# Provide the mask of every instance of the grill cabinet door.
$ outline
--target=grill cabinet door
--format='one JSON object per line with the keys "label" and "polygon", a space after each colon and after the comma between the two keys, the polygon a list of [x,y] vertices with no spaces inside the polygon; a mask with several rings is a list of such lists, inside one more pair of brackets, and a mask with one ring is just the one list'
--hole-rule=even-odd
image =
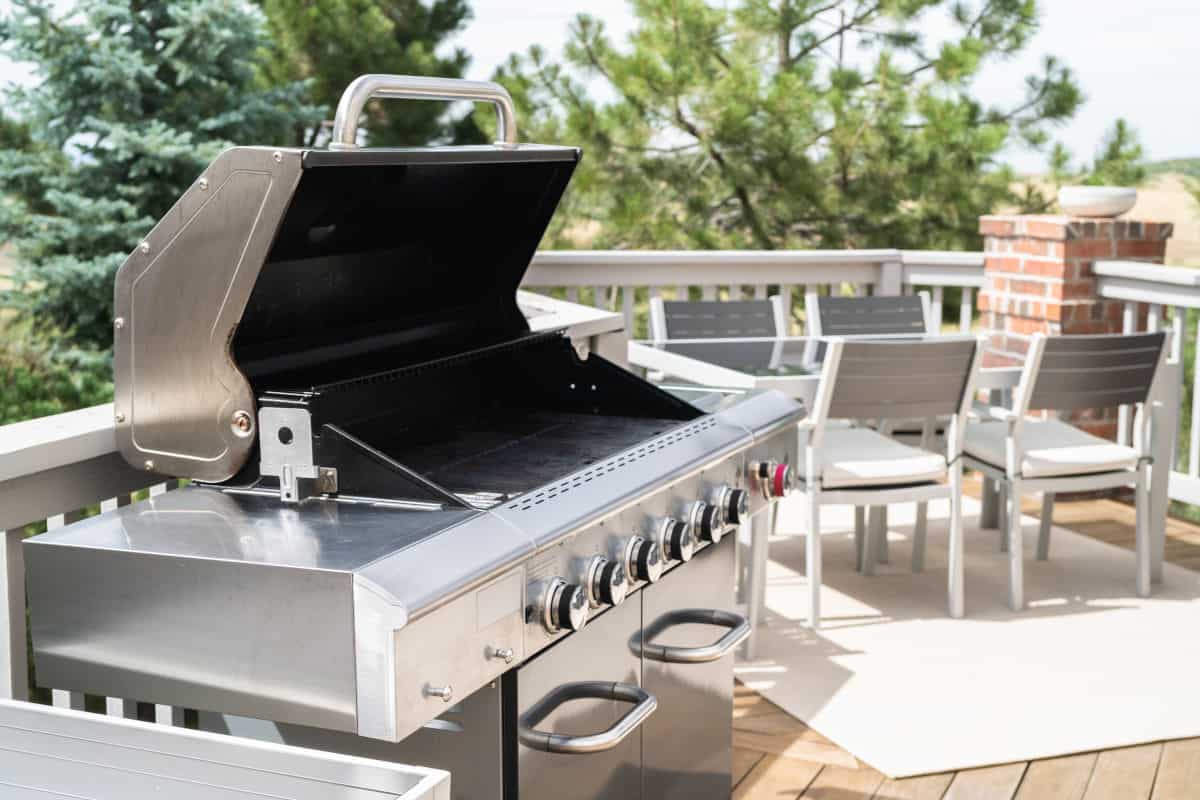
{"label": "grill cabinet door", "polygon": [[[670,663],[652,657],[653,644],[687,648],[706,648],[730,633],[730,628],[716,625],[674,622],[650,639],[643,662],[644,687],[659,700],[659,709],[644,725],[644,797],[657,800],[729,797],[731,788],[733,676],[733,652],[707,663]],[[681,617],[682,610],[734,610],[734,555],[735,537],[731,532],[717,545],[705,548],[688,563],[671,571],[659,582],[642,592],[644,625],[652,630],[656,621]]]}
{"label": "grill cabinet door", "polygon": [[[630,639],[638,632],[642,618],[638,592],[587,624],[585,628],[554,645],[517,671],[517,713],[524,714],[532,705],[563,684],[585,681],[619,682],[640,687],[640,661],[630,648]],[[563,800],[569,798],[604,800],[633,800],[641,797],[642,724],[611,750],[585,754],[546,753],[517,743],[519,800]],[[606,731],[630,712],[630,704],[609,700],[576,700],[565,703],[535,726],[538,731],[580,736]]]}

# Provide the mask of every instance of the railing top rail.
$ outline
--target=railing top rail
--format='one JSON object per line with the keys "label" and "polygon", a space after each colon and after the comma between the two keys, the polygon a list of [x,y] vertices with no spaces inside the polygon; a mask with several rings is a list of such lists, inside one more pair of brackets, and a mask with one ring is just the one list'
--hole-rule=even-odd
{"label": "railing top rail", "polygon": [[80,462],[116,451],[113,403],[109,403],[82,409],[0,426],[0,482],[18,477]]}
{"label": "railing top rail", "polygon": [[1116,277],[1191,287],[1200,287],[1200,269],[1129,261],[1114,261],[1096,261],[1093,266],[1093,272],[1100,277]]}
{"label": "railing top rail", "polygon": [[820,264],[857,263],[875,264],[901,261],[901,252],[893,249],[875,249],[871,250],[594,250],[545,250],[536,252],[533,263],[538,266],[570,266],[574,264],[605,264],[631,266],[642,265],[716,264],[736,266],[741,265],[778,265],[810,263]]}
{"label": "railing top rail", "polygon": [[974,269],[982,269],[984,265],[984,256],[983,252],[965,251],[923,251],[905,250],[900,252],[902,263],[906,265],[920,265],[954,267],[960,267]]}

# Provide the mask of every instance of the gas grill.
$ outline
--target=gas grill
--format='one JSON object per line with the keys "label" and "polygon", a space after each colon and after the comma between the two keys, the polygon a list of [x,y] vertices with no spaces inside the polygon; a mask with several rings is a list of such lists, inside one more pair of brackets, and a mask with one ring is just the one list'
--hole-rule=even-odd
{"label": "gas grill", "polygon": [[[115,408],[119,448],[139,469],[193,479],[190,485],[25,542],[36,672],[42,685],[199,710],[206,727],[451,769],[455,797],[700,797],[729,792],[732,651],[751,631],[734,606],[735,529],[790,489],[799,405],[779,393],[712,395],[703,409],[659,388],[555,331],[532,332],[516,301],[517,288],[580,155],[578,149],[517,144],[510,99],[496,84],[366,75],[346,89],[328,151],[235,147],[219,155],[120,268],[115,289]],[[355,123],[369,98],[477,99],[495,104],[501,135],[493,146],[363,150],[355,145]]]}

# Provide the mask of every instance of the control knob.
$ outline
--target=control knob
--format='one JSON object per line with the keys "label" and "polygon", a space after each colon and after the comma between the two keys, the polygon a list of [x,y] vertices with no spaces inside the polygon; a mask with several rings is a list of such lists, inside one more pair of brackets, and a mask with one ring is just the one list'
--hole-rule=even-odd
{"label": "control knob", "polygon": [[789,464],[772,461],[758,462],[757,471],[757,476],[765,498],[770,499],[782,498],[789,494],[794,488],[794,474]]}
{"label": "control knob", "polygon": [[624,565],[619,561],[612,561],[602,556],[595,556],[588,565],[587,575],[588,600],[591,608],[598,608],[603,605],[618,606],[624,601],[628,588],[628,582]]}
{"label": "control knob", "polygon": [[746,491],[728,486],[724,486],[719,489],[716,494],[714,505],[720,509],[724,524],[729,525],[737,525],[749,519],[749,496]]}
{"label": "control knob", "polygon": [[634,537],[629,540],[625,550],[625,557],[626,573],[634,580],[652,583],[656,582],[661,578],[664,566],[661,554],[661,548],[654,542],[638,537]]}
{"label": "control knob", "polygon": [[689,523],[696,536],[700,541],[712,543],[719,543],[723,536],[726,528],[723,511],[719,505],[712,505],[698,500],[689,507]]}
{"label": "control knob", "polygon": [[695,543],[690,526],[686,523],[667,516],[659,521],[656,528],[656,537],[662,552],[665,561],[677,561],[686,562],[691,559],[695,548]]}
{"label": "control knob", "polygon": [[586,624],[588,613],[588,600],[586,591],[581,586],[570,584],[560,578],[554,578],[544,592],[542,603],[543,624],[548,632],[555,633],[563,630],[578,631]]}

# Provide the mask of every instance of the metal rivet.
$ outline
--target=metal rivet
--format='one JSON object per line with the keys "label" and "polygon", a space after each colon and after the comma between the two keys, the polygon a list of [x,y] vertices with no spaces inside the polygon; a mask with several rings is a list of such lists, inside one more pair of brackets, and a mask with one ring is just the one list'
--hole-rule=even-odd
{"label": "metal rivet", "polygon": [[209,187],[209,182],[207,178],[201,177],[198,182],[198,186],[202,191],[206,191]]}
{"label": "metal rivet", "polygon": [[115,421],[118,423],[123,423],[126,418],[124,413],[118,412],[115,415]]}
{"label": "metal rivet", "polygon": [[144,467],[146,471],[153,471],[155,467],[155,464],[153,460],[146,460],[144,463]]}
{"label": "metal rivet", "polygon": [[139,245],[140,252],[147,255],[150,251],[150,246],[148,242],[144,241]]}
{"label": "metal rivet", "polygon": [[240,432],[246,434],[251,431],[253,426],[251,417],[249,413],[245,411],[239,410],[234,413],[232,417],[232,424],[235,429]]}
{"label": "metal rivet", "polygon": [[114,327],[119,330],[123,328],[125,323],[124,319],[121,317],[116,317],[114,320]]}
{"label": "metal rivet", "polygon": [[275,151],[272,155],[273,160],[278,163],[282,161],[283,156],[280,151]]}

